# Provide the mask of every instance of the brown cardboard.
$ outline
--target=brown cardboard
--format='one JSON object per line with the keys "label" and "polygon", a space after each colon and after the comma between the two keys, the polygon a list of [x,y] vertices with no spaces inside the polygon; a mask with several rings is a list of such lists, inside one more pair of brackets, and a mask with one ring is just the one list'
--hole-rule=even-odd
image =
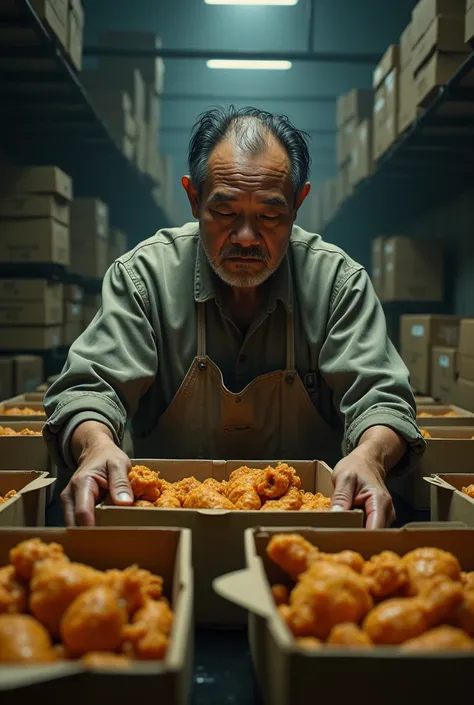
{"label": "brown cardboard", "polygon": [[[419,70],[415,78],[415,85],[417,104],[421,106],[425,106],[429,104],[438,93],[441,86],[445,85],[456,72],[466,58],[465,53],[442,54],[436,51],[431,59]],[[465,80],[471,84],[471,78]]]}
{"label": "brown cardboard", "polygon": [[2,279],[0,283],[0,325],[54,325],[62,323],[63,317],[63,291],[61,283],[44,280],[20,280]]}
{"label": "brown cardboard", "polygon": [[84,330],[90,325],[97,314],[98,310],[95,306],[87,305],[85,304],[83,307],[83,314],[82,325]]}
{"label": "brown cardboard", "polygon": [[474,474],[467,474],[458,473],[454,474],[440,474],[425,478],[425,482],[429,483],[431,517],[432,521],[438,521],[461,522],[470,528],[474,527],[474,500],[466,494],[462,492],[462,488],[474,483]]}
{"label": "brown cardboard", "polygon": [[430,26],[439,15],[454,17],[464,17],[466,0],[421,0],[414,8],[412,16],[412,37],[414,46],[419,42],[421,38],[428,30]]}
{"label": "brown cardboard", "polygon": [[110,264],[120,257],[126,253],[127,247],[127,238],[125,234],[121,231],[112,227],[109,232],[108,251],[108,263]]}
{"label": "brown cardboard", "polygon": [[[108,205],[99,199],[93,198],[80,198],[74,200],[71,206],[71,228],[80,227],[83,232],[90,232],[92,236],[101,238],[106,240],[108,238],[109,220]],[[87,241],[83,244],[87,245]]]}
{"label": "brown cardboard", "polygon": [[[196,572],[196,619],[198,623],[211,625],[224,624],[244,624],[244,616],[241,611],[233,609],[225,602],[216,597],[212,591],[212,580],[222,573],[240,568],[244,565],[242,534],[245,529],[268,521],[277,526],[297,525],[302,526],[362,526],[364,516],[360,511],[336,512],[276,512],[172,509],[147,509],[136,507],[118,507],[103,503],[96,508],[96,523],[100,526],[144,526],[183,526],[193,530],[193,561],[195,566],[206,565],[206,570]],[[143,464],[152,469],[160,471],[160,476],[170,482],[192,475],[201,481],[211,476],[219,480],[227,479],[232,471],[244,463],[238,461],[180,460],[145,460],[131,460],[132,464]],[[331,471],[326,464],[316,461],[288,461],[295,469],[302,480],[302,487],[309,491],[320,491],[331,497],[333,489]],[[264,468],[271,464],[275,465],[277,461],[252,461],[245,464],[257,468]],[[222,544],[222,536],[225,536],[225,551]]]}
{"label": "brown cardboard", "polygon": [[442,301],[444,294],[444,256],[442,244],[433,240],[425,241],[400,235],[387,238],[384,245],[384,301]]}
{"label": "brown cardboard", "polygon": [[2,326],[0,329],[0,336],[2,349],[10,351],[34,351],[45,350],[57,347],[61,345],[61,328],[56,326],[40,327],[36,326],[10,327]]}
{"label": "brown cardboard", "polygon": [[67,47],[73,66],[80,71],[82,67],[83,35],[85,18],[82,0],[69,0],[68,25],[68,36]]}
{"label": "brown cardboard", "polygon": [[437,51],[445,53],[467,53],[470,51],[469,47],[465,44],[464,17],[437,16],[434,20],[426,32],[420,39],[417,45],[414,47],[412,55],[412,69],[415,75],[426,62],[433,52]]}
{"label": "brown cardboard", "polygon": [[39,299],[44,299],[49,303],[58,303],[62,301],[63,293],[63,285],[58,282],[41,279],[0,279],[0,301],[13,302],[36,301]]}
{"label": "brown cardboard", "polygon": [[0,357],[0,398],[3,399],[11,397],[14,392],[13,365],[13,358],[9,357]]}
{"label": "brown cardboard", "polygon": [[349,174],[352,187],[373,174],[373,144],[372,119],[365,119],[357,126],[354,136]]}
{"label": "brown cardboard", "polygon": [[0,199],[0,217],[4,219],[11,218],[51,218],[65,225],[69,225],[69,204],[63,201],[56,199],[53,195],[21,194],[15,193]]}
{"label": "brown cardboard", "polygon": [[[7,470],[23,470],[50,471],[51,465],[46,445],[42,436],[6,436],[0,435],[0,471]],[[27,428],[32,431],[42,431],[45,421],[33,420],[26,421],[6,420],[4,416],[1,416],[0,426],[13,429],[14,431],[18,432]],[[15,417],[8,417],[11,419],[17,418]]]}
{"label": "brown cardboard", "polygon": [[383,155],[387,148],[386,143],[386,133],[385,129],[386,119],[386,90],[384,83],[375,91],[374,98],[373,129],[373,157],[375,161]]}
{"label": "brown cardboard", "polygon": [[49,477],[48,473],[35,471],[4,469],[0,470],[0,496],[4,496],[9,490],[17,490],[17,495],[0,505],[0,527],[15,527],[44,526],[45,522],[46,489],[55,482],[54,478]]}
{"label": "brown cardboard", "polygon": [[460,324],[459,345],[459,376],[466,380],[474,381],[474,319],[462,319]]}
{"label": "brown cardboard", "polygon": [[373,109],[373,92],[370,90],[354,89],[348,93],[344,104],[345,110],[344,123],[354,119],[357,125],[364,119],[371,118]]}
{"label": "brown cardboard", "polygon": [[77,321],[71,322],[64,325],[62,333],[62,344],[66,346],[72,345],[75,341],[82,333],[84,329],[83,326],[82,314],[81,319]]}
{"label": "brown cardboard", "polygon": [[55,263],[68,266],[70,253],[69,246],[69,229],[65,226],[50,218],[39,219],[15,220],[0,221],[0,263]]}
{"label": "brown cardboard", "polygon": [[81,244],[81,238],[75,237],[72,244],[71,261],[71,270],[83,276],[99,279],[103,278],[109,266],[108,257],[108,246],[107,241],[101,238],[96,238],[94,242],[89,243],[85,249]]}
{"label": "brown cardboard", "polygon": [[415,395],[415,401],[417,408],[421,406],[431,405],[435,405],[436,403],[435,399],[433,397],[429,396],[423,396]]}
{"label": "brown cardboard", "polygon": [[0,533],[0,565],[7,564],[9,550],[23,540],[38,537],[47,542],[57,542],[63,545],[65,552],[72,561],[84,563],[101,570],[123,569],[134,563],[163,577],[165,596],[170,600],[174,614],[174,619],[169,648],[165,660],[161,662],[136,662],[124,671],[117,670],[87,671],[79,662],[65,661],[52,665],[16,667],[6,665],[0,668],[0,701],[25,705],[33,699],[42,702],[60,702],[77,705],[87,702],[98,703],[111,698],[116,702],[146,701],[153,694],[159,694],[158,700],[165,705],[188,705],[192,679],[192,654],[193,634],[192,629],[193,575],[191,561],[191,533],[184,529],[101,529],[75,528],[71,529],[10,530],[4,528]]}
{"label": "brown cardboard", "polygon": [[38,415],[32,415],[14,416],[3,413],[9,409],[14,408],[28,408],[37,411],[44,411],[43,406],[44,393],[35,393],[28,393],[20,394],[10,398],[0,401],[0,425],[9,426],[11,422],[30,422],[39,421],[44,423],[45,419],[45,413]]}
{"label": "brown cardboard", "polygon": [[398,126],[399,134],[403,134],[412,124],[417,119],[417,102],[415,86],[415,82],[410,64],[401,71],[399,78],[399,103]]}
{"label": "brown cardboard", "polygon": [[[451,427],[470,426],[474,425],[474,413],[462,407],[452,404],[437,404],[432,406],[426,405],[419,409],[417,413],[417,422],[420,427],[426,428],[430,426],[443,427]],[[453,412],[456,416],[446,416],[448,412]]]}
{"label": "brown cardboard", "polygon": [[103,278],[108,266],[107,255],[109,222],[107,205],[98,199],[85,198],[75,200],[71,207],[71,267],[73,271],[82,275],[95,278]]}
{"label": "brown cardboard", "polygon": [[390,45],[374,71],[373,78],[373,87],[375,91],[380,86],[388,74],[395,68],[399,68],[399,62],[400,58],[399,49],[399,45]]}
{"label": "brown cardboard", "polygon": [[455,386],[453,399],[456,404],[462,404],[464,408],[468,409],[469,411],[474,412],[474,381],[464,379],[459,377]]}
{"label": "brown cardboard", "polygon": [[379,236],[372,241],[372,261],[371,276],[375,291],[379,297],[383,296],[383,250],[385,238],[384,236]]}
{"label": "brown cardboard", "polygon": [[64,324],[75,323],[82,320],[82,303],[76,302],[66,301],[64,305]]}
{"label": "brown cardboard", "polygon": [[413,39],[412,24],[411,21],[402,33],[400,37],[399,48],[399,66],[402,71],[410,65],[413,46]]}
{"label": "brown cardboard", "polygon": [[474,39],[474,4],[468,10],[466,14],[465,21],[465,42],[472,46]]}
{"label": "brown cardboard", "polygon": [[[317,684],[317,698],[329,702],[334,700],[334,688],[337,687],[337,702],[354,702],[354,686],[355,682],[369,683],[372,693],[384,693],[383,700],[386,705],[408,702],[412,703],[424,701],[436,705],[449,701],[453,686],[452,676],[456,672],[456,692],[469,694],[471,686],[470,666],[473,660],[472,654],[449,652],[415,654],[388,647],[356,651],[344,648],[305,650],[297,648],[293,637],[279,616],[270,589],[270,585],[283,582],[288,584],[288,577],[266,557],[266,548],[272,535],[281,530],[273,528],[258,528],[245,531],[246,570],[223,577],[214,583],[215,590],[223,597],[249,610],[249,637],[251,652],[264,702],[273,705],[308,705],[308,692]],[[466,528],[441,529],[427,524],[395,529],[369,531],[359,530],[324,530],[289,528],[284,532],[296,531],[322,551],[330,553],[350,549],[360,552],[366,559],[385,550],[392,550],[402,555],[418,547],[431,546],[454,552],[465,571],[474,570],[472,546],[474,531]],[[367,695],[358,694],[355,702],[366,702]],[[410,692],[407,699],[407,681]]]}
{"label": "brown cardboard", "polygon": [[435,399],[437,399],[446,404],[453,401],[453,397],[457,376],[457,364],[456,360],[457,356],[457,348],[447,347],[432,347],[431,375],[431,393]]}
{"label": "brown cardboard", "polygon": [[83,289],[79,286],[74,284],[63,284],[63,300],[76,303],[82,303],[84,299],[84,293]]}
{"label": "brown cardboard", "polygon": [[56,166],[30,166],[26,167],[11,167],[0,169],[0,190],[1,194],[14,193],[52,194],[67,201],[71,201],[73,197],[73,188],[71,178],[64,172]]}
{"label": "brown cardboard", "polygon": [[44,377],[44,373],[43,358],[39,356],[26,355],[22,356],[17,356],[13,358],[14,395],[20,395],[24,393],[34,393],[35,389],[42,381]]}
{"label": "brown cardboard", "polygon": [[385,89],[385,146],[387,150],[397,139],[399,132],[398,128],[399,106],[399,71],[396,67],[387,75],[384,81]]}
{"label": "brown cardboard", "polygon": [[[151,51],[162,46],[160,37],[153,32],[139,31],[119,31],[113,30],[101,34],[100,41],[104,46],[121,47],[133,49],[148,49]],[[140,71],[146,84],[154,89],[158,95],[163,91],[164,63],[160,56],[155,58],[146,58],[140,59],[134,58],[125,65],[128,70],[132,67]],[[108,73],[112,72],[116,70],[116,58],[101,57],[100,64],[101,69]]]}
{"label": "brown cardboard", "polygon": [[52,32],[63,46],[67,48],[67,36],[68,18],[67,14],[68,8],[68,0],[30,0],[31,5],[42,21]]}

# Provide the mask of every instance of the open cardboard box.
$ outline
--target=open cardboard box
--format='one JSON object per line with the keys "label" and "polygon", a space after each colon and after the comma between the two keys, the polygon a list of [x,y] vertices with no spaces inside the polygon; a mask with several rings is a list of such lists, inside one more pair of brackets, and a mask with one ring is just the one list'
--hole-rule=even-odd
{"label": "open cardboard box", "polygon": [[54,541],[60,543],[71,560],[87,564],[101,570],[120,569],[136,564],[164,578],[164,591],[174,610],[174,620],[170,646],[165,660],[161,662],[137,662],[125,670],[87,670],[80,663],[72,661],[42,666],[0,666],[0,702],[4,705],[30,705],[34,697],[38,702],[63,703],[70,705],[102,705],[107,702],[128,703],[154,701],[168,705],[184,705],[188,703],[191,679],[193,641],[192,620],[192,598],[191,536],[189,531],[175,528],[163,529],[117,529],[73,528],[74,529],[0,530],[0,566],[7,564],[9,550],[21,541],[37,536],[47,542]]}
{"label": "open cardboard box", "polygon": [[[7,425],[10,420],[40,420],[46,417],[43,406],[44,394],[35,392],[36,393],[25,393],[0,402],[0,425]],[[39,415],[19,415],[12,416],[7,413],[10,408],[20,408],[24,407],[37,411],[43,410],[43,414]]]}
{"label": "open cardboard box", "polygon": [[16,490],[17,494],[0,505],[0,527],[26,527],[45,526],[45,513],[47,490],[55,481],[47,472],[25,471],[7,471],[0,471],[0,497],[4,495],[11,490]]}
{"label": "open cardboard box", "polygon": [[[249,635],[251,651],[259,683],[266,705],[306,705],[317,697],[320,702],[372,703],[379,700],[386,705],[413,704],[419,702],[444,705],[452,700],[453,693],[466,695],[472,692],[472,669],[474,665],[474,652],[404,653],[393,647],[379,647],[366,651],[359,651],[328,647],[310,652],[298,648],[291,633],[278,614],[270,590],[270,585],[283,582],[291,586],[287,575],[266,557],[266,547],[273,534],[281,533],[283,529],[273,528],[248,529],[245,534],[246,569],[217,579],[213,586],[219,594],[249,611]],[[455,553],[465,570],[474,570],[474,529],[415,524],[401,529],[367,530],[284,528],[283,532],[297,532],[326,553],[350,549],[360,552],[366,559],[384,550],[392,550],[402,555],[417,547],[434,546]]]}
{"label": "open cardboard box", "polygon": [[[436,426],[474,426],[474,414],[466,410],[454,405],[426,405],[417,410],[417,422],[419,427]],[[457,416],[443,416],[449,412],[454,412]],[[419,416],[418,413],[429,414],[429,416]]]}
{"label": "open cardboard box", "polygon": [[[244,529],[261,525],[262,521],[277,526],[359,527],[363,526],[363,511],[355,510],[335,513],[326,511],[310,512],[279,511],[271,512],[198,509],[171,509],[110,506],[106,501],[96,507],[96,524],[100,526],[184,526],[193,531],[193,564],[197,567],[195,588],[196,602],[195,613],[197,623],[209,625],[244,625],[246,618],[245,613],[218,596],[212,590],[212,580],[224,573],[241,568],[246,564],[242,539]],[[244,464],[254,468],[264,468],[270,465],[276,466],[277,461],[247,461],[177,460],[158,460],[145,459],[131,461],[132,465],[139,464],[160,472],[160,478],[173,482],[192,475],[201,481],[211,476],[220,481],[228,479],[231,472]],[[288,461],[302,479],[302,486],[306,491],[321,492],[327,496],[332,496],[333,489],[332,472],[325,463],[317,461]]]}
{"label": "open cardboard box", "polygon": [[461,522],[470,527],[474,527],[474,500],[466,494],[462,492],[462,488],[474,483],[474,469],[472,474],[464,474],[460,473],[450,474],[442,474],[424,478],[425,482],[429,484],[429,488],[431,493],[431,519],[434,521],[440,521]]}
{"label": "open cardboard box", "polygon": [[[38,436],[4,436],[0,435],[0,470],[6,469],[13,470],[49,470],[50,466],[50,461],[48,451],[42,435]],[[21,431],[27,428],[32,431],[41,432],[44,425],[44,421],[19,421],[13,420],[0,425],[10,428],[17,432]],[[9,417],[14,420],[17,417]]]}
{"label": "open cardboard box", "polygon": [[431,406],[436,405],[436,402],[434,398],[430,396],[423,396],[415,395],[415,402],[417,407],[429,405]]}
{"label": "open cardboard box", "polygon": [[[406,502],[416,510],[428,510],[430,506],[430,489],[423,479],[435,474],[445,473],[474,472],[474,427],[451,427],[447,426],[439,427],[426,426],[425,430],[433,437],[426,439],[427,448],[419,464],[404,482],[401,493]],[[438,425],[438,418],[433,421]]]}

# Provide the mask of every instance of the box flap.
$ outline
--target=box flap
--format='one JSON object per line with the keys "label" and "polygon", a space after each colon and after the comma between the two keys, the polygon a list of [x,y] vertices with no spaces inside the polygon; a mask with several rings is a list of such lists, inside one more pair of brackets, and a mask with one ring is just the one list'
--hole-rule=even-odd
{"label": "box flap", "polygon": [[215,592],[221,597],[245,609],[262,617],[267,618],[271,616],[273,607],[272,600],[269,599],[269,593],[268,584],[262,578],[257,568],[256,561],[259,559],[255,558],[255,570],[249,568],[229,573],[214,579],[212,584]]}
{"label": "box flap", "polygon": [[0,667],[0,692],[21,688],[44,682],[67,677],[85,671],[84,667],[78,662],[62,662],[57,664],[47,665],[39,665],[29,664],[27,668],[24,666],[5,665]]}
{"label": "box flap", "polygon": [[429,484],[453,491],[456,489],[446,481],[437,475],[433,475],[430,477],[423,477],[422,479]]}
{"label": "box flap", "polygon": [[402,527],[400,531],[422,531],[458,529],[468,529],[467,525],[463,522],[454,521],[450,522],[438,521],[440,522],[434,521],[430,522],[412,522]]}
{"label": "box flap", "polygon": [[56,482],[56,478],[51,478],[47,472],[41,474],[41,476],[29,483],[23,488],[18,493],[23,495],[28,493],[32,491],[39,490],[48,487]]}

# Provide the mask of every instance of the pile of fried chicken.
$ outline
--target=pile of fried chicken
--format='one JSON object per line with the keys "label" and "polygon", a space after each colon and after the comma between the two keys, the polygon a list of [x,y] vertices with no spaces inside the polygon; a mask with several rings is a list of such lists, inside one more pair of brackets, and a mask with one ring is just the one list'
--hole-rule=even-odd
{"label": "pile of fried chicken", "polygon": [[2,409],[0,412],[1,415],[8,416],[45,416],[45,411],[42,409],[35,410],[28,407],[14,407],[7,409]]}
{"label": "pile of fried chicken", "polygon": [[390,551],[383,551],[366,561],[359,553],[349,550],[331,554],[321,552],[299,534],[274,534],[267,547],[267,553],[271,560],[287,574],[293,583],[273,585],[272,590],[278,611],[294,636],[298,646],[305,649],[320,649],[326,644],[330,646],[369,649],[375,646],[400,646],[403,651],[474,650],[474,572],[464,573],[455,555],[440,549],[428,547],[418,548],[402,556]]}
{"label": "pile of fried chicken", "polygon": [[459,414],[452,410],[445,412],[437,414],[437,413],[422,411],[417,412],[417,417],[420,418],[437,418],[435,417],[444,418],[459,418],[460,416]]}
{"label": "pile of fried chicken", "polygon": [[268,466],[264,471],[243,466],[230,473],[229,480],[220,482],[213,478],[209,478],[201,482],[194,477],[188,477],[172,484],[160,478],[159,473],[151,470],[145,466],[133,466],[128,475],[135,499],[134,506],[149,508],[176,508],[195,509],[200,508],[238,510],[284,511],[306,511],[329,510],[331,499],[320,493],[315,494],[301,490],[301,481],[294,468],[280,462],[275,468]]}
{"label": "pile of fried chicken", "polygon": [[45,663],[67,659],[81,659],[90,667],[128,667],[133,660],[162,660],[166,657],[173,621],[173,613],[163,593],[163,579],[134,565],[122,570],[101,571],[80,563],[70,561],[59,543],[45,543],[38,537],[21,542],[9,552],[10,564],[0,569],[0,663]]}
{"label": "pile of fried chicken", "polygon": [[462,487],[462,492],[474,499],[474,484],[471,484],[466,487]]}
{"label": "pile of fried chicken", "polygon": [[[3,496],[0,495],[0,505],[4,503],[13,497],[17,494],[16,490],[10,490]],[[1,613],[1,609],[0,607],[0,611]]]}
{"label": "pile of fried chicken", "polygon": [[39,431],[33,431],[27,428],[20,431],[16,431],[13,429],[8,427],[4,427],[0,426],[0,437],[3,436],[40,436],[43,434]]}

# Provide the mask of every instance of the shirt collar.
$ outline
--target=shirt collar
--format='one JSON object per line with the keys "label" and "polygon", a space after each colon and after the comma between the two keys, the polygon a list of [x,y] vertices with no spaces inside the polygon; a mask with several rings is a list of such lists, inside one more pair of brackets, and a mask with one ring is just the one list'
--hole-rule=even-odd
{"label": "shirt collar", "polygon": [[[275,309],[277,301],[281,301],[289,313],[293,308],[293,297],[292,276],[289,254],[288,250],[285,256],[276,272],[271,276],[269,293],[266,308],[267,312],[271,312]],[[217,276],[212,269],[199,238],[199,241],[196,257],[194,287],[194,298],[196,302],[204,302],[210,299],[218,297]]]}

